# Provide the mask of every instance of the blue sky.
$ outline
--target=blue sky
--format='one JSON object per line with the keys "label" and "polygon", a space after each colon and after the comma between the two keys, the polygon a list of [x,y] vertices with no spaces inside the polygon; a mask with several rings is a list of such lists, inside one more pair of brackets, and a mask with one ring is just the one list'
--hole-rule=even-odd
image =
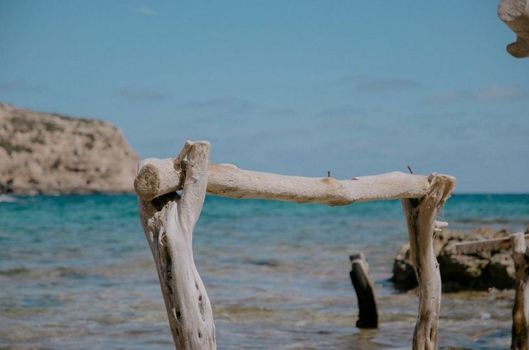
{"label": "blue sky", "polygon": [[233,163],[243,168],[310,176],[325,176],[328,169],[334,177],[343,178],[405,169],[409,163],[416,173],[444,172],[458,177],[458,192],[529,192],[529,59],[518,60],[506,54],[505,47],[515,36],[496,16],[497,1],[483,0],[469,1],[239,1],[197,2],[93,1],[0,1],[0,101],[37,110],[109,120],[122,129],[129,142],[141,156],[166,157],[177,154],[186,139],[208,139],[212,144],[211,161]]}

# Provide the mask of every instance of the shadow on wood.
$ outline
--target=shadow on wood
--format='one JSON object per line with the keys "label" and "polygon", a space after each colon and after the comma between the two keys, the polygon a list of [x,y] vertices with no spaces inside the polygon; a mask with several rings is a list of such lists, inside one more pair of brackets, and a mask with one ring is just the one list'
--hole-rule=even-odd
{"label": "shadow on wood", "polygon": [[359,312],[359,318],[356,323],[357,328],[378,328],[378,315],[376,302],[374,292],[373,285],[368,275],[368,265],[362,253],[350,255],[350,260],[352,265],[350,273],[350,277],[357,296]]}

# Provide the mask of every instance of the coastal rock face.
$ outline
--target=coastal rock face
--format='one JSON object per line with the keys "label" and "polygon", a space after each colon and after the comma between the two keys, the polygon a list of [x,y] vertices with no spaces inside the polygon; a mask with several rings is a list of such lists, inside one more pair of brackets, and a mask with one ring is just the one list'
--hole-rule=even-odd
{"label": "coastal rock face", "polygon": [[[439,263],[443,287],[443,291],[482,290],[493,287],[501,289],[513,288],[515,280],[515,269],[510,250],[484,251],[472,254],[459,254],[455,252],[454,244],[458,242],[483,239],[507,237],[508,233],[504,230],[496,231],[489,229],[479,229],[470,233],[456,232],[440,232],[435,239],[434,248]],[[394,262],[392,280],[397,288],[403,290],[408,290],[417,287],[415,274],[410,262],[409,249],[409,242],[400,247]]]}
{"label": "coastal rock face", "polygon": [[39,113],[0,103],[0,193],[27,194],[51,194],[105,192],[133,192],[133,181],[136,173],[138,158],[134,151],[129,147],[121,133],[116,127],[106,121],[68,117],[55,114]]}

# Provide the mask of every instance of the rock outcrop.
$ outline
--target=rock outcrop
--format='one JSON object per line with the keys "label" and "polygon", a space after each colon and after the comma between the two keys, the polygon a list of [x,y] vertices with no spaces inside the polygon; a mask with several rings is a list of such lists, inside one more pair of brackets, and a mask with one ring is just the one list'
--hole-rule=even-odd
{"label": "rock outcrop", "polygon": [[67,117],[61,115],[35,112],[0,103],[0,193],[27,194],[51,194],[109,192],[133,192],[133,181],[136,173],[138,158],[136,154],[129,146],[119,130],[110,123],[99,120]]}
{"label": "rock outcrop", "polygon": [[[439,264],[443,286],[443,291],[478,290],[484,290],[492,287],[502,289],[513,288],[515,279],[514,273],[515,269],[510,250],[485,251],[472,254],[457,254],[453,245],[458,242],[492,238],[509,237],[505,230],[497,231],[482,228],[469,233],[457,232],[442,232],[437,234],[434,247]],[[416,287],[417,283],[414,271],[410,263],[409,250],[409,243],[402,245],[396,255],[393,267],[393,275],[392,280],[397,288],[403,290],[408,290]]]}

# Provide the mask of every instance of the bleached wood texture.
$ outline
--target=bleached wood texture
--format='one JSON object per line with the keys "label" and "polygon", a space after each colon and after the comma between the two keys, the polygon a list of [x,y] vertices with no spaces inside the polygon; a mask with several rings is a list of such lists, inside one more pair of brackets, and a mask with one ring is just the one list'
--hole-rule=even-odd
{"label": "bleached wood texture", "polygon": [[516,35],[516,41],[507,45],[507,51],[513,56],[518,58],[529,57],[529,0],[501,0],[501,1],[498,7],[498,16]]}
{"label": "bleached wood texture", "polygon": [[430,350],[437,349],[438,325],[441,297],[441,281],[439,267],[433,245],[435,232],[443,226],[436,218],[439,210],[453,191],[455,186],[455,178],[444,175],[433,174],[429,177],[430,187],[427,193],[421,199],[403,199],[402,203],[407,222],[410,244],[410,257],[418,280],[419,304],[418,314],[413,339],[413,349],[420,350]]}
{"label": "bleached wood texture", "polygon": [[[513,241],[512,237],[506,237],[502,238],[488,239],[483,240],[473,241],[467,241],[458,243],[454,245],[455,249],[458,254],[473,254],[477,252],[484,251],[500,250],[505,249],[509,249],[513,247]],[[525,240],[529,239],[529,233],[524,235]]]}
{"label": "bleached wood texture", "polygon": [[[309,202],[338,205],[381,199],[401,199],[406,216],[411,248],[411,255],[419,284],[419,313],[414,334],[413,349],[435,349],[437,345],[437,326],[439,315],[441,286],[439,270],[433,248],[433,235],[448,224],[436,220],[437,212],[455,188],[455,178],[445,175],[433,174],[429,176],[406,174],[398,172],[340,180],[328,177],[314,178],[281,175],[243,170],[228,164],[208,165],[209,144],[205,142],[192,142],[188,141],[180,155],[174,159],[148,159],[142,162],[135,182],[135,188],[140,198],[140,210],[145,231],[156,264],[173,336],[177,349],[215,349],[214,327],[210,303],[203,284],[194,265],[192,247],[192,232],[201,210],[206,192],[233,198],[257,198],[290,201],[302,203]],[[176,191],[183,189],[181,199]]]}
{"label": "bleached wood texture", "polygon": [[[269,173],[243,170],[229,164],[210,164],[208,170],[207,193],[234,198],[254,198],[290,201],[302,203],[311,202],[333,205],[340,205],[382,199],[420,198],[426,194],[431,186],[427,176],[407,174],[399,172],[395,172],[379,175],[358,177],[346,180],[338,180],[328,177],[316,178],[280,175]],[[174,159],[155,159],[151,158],[143,161],[134,185],[137,193],[143,200],[150,200],[164,194],[180,189],[186,170],[186,165],[174,167]]]}
{"label": "bleached wood texture", "polygon": [[140,199],[140,215],[146,238],[149,244],[154,259],[167,312],[169,323],[176,349],[181,350],[210,350],[216,348],[214,324],[210,302],[203,283],[195,266],[192,247],[193,230],[201,211],[205,197],[208,165],[209,143],[205,142],[188,142],[177,159],[182,160],[187,156],[186,167],[186,175],[182,185],[183,191],[181,197],[175,193],[167,194],[152,201],[147,201]]}
{"label": "bleached wood texture", "polygon": [[525,350],[529,349],[528,331],[529,311],[529,289],[528,285],[529,279],[529,259],[527,255],[526,241],[523,233],[516,233],[511,235],[513,258],[515,265],[515,297],[512,315],[513,319],[512,330],[512,335],[511,350]]}

